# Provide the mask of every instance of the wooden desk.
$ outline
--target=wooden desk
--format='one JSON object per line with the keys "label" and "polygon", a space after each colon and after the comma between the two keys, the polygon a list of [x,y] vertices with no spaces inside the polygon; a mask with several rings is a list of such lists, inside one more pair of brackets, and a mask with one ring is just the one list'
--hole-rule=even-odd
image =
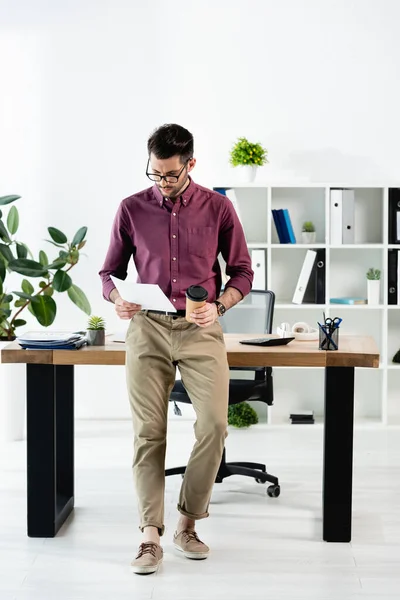
{"label": "wooden desk", "polygon": [[[125,344],[111,342],[112,338],[104,347],[85,347],[77,351],[55,350],[22,350],[16,341],[11,343],[1,351],[1,363],[27,363],[27,473],[28,537],[54,537],[74,506],[74,365],[125,365]],[[329,542],[349,542],[351,538],[352,486],[354,404],[354,367],[379,368],[379,354],[375,343],[370,337],[354,336],[341,336],[339,351],[319,351],[317,342],[291,342],[288,346],[265,348],[240,345],[239,339],[264,336],[225,334],[229,366],[287,366],[320,367],[325,369],[324,465],[323,474],[323,539]]]}

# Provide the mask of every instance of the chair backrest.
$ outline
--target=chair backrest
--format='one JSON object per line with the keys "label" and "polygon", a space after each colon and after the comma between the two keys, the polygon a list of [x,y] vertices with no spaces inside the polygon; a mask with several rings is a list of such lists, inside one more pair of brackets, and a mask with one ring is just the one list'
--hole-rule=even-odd
{"label": "chair backrest", "polygon": [[275,294],[268,289],[263,291],[251,291],[239,304],[227,311],[221,320],[221,324],[225,333],[254,333],[259,334],[268,333],[272,333],[272,328],[275,299]]}

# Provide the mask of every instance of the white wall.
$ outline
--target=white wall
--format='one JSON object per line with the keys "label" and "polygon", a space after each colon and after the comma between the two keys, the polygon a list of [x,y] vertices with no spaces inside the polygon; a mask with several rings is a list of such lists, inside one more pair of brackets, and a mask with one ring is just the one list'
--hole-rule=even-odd
{"label": "white wall", "polygon": [[[98,274],[107,248],[111,223],[120,199],[149,184],[144,175],[147,137],[153,128],[165,122],[179,122],[194,133],[198,164],[193,178],[207,186],[218,185],[232,180],[228,157],[229,148],[240,134],[261,142],[269,149],[270,164],[263,175],[287,180],[304,177],[314,181],[397,182],[400,159],[398,110],[400,86],[398,72],[400,3],[395,0],[338,0],[334,3],[317,0],[209,0],[196,3],[187,1],[77,0],[61,3],[44,0],[0,1],[0,194],[19,193],[24,197],[17,204],[21,212],[20,237],[36,251],[43,247],[48,224],[64,229],[71,238],[80,225],[88,225],[87,255],[71,273],[90,298],[93,313],[105,315],[110,330],[121,329],[111,305],[103,302]],[[123,368],[105,369],[77,368],[77,416],[128,416]],[[56,328],[85,328],[86,317],[64,297],[60,299]]]}

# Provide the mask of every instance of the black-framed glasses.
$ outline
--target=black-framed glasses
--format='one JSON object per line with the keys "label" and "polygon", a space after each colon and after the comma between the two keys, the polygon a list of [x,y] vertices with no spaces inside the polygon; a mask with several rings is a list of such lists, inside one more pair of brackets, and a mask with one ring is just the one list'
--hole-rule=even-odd
{"label": "black-framed glasses", "polygon": [[179,173],[176,175],[161,175],[153,173],[148,172],[150,158],[148,161],[146,169],[146,174],[148,178],[152,181],[156,182],[160,182],[164,179],[166,183],[177,183],[182,173],[187,165],[188,161],[186,161]]}

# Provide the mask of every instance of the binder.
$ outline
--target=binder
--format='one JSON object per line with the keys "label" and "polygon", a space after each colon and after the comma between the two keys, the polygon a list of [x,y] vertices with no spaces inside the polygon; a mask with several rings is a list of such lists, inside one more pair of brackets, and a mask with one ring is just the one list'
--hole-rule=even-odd
{"label": "binder", "polygon": [[325,304],[326,273],[325,264],[325,249],[318,249],[316,252],[316,258],[305,294],[303,299],[303,303]]}
{"label": "binder", "polygon": [[296,238],[293,229],[288,209],[283,209],[283,213],[288,231],[289,235],[289,242],[295,244],[296,242]]}
{"label": "binder", "polygon": [[343,244],[354,244],[355,233],[354,226],[355,216],[354,218],[355,210],[355,203],[354,190],[350,189],[345,189],[347,190],[342,190],[342,240]]}
{"label": "binder", "polygon": [[330,243],[333,245],[342,245],[342,222],[343,218],[342,209],[342,189],[331,189],[330,194]]}
{"label": "binder", "polygon": [[266,290],[266,280],[265,257],[265,251],[262,249],[252,249],[251,252],[251,258],[252,268],[254,272],[254,277],[252,287],[253,290]]}
{"label": "binder", "polygon": [[282,243],[282,238],[283,240],[281,229],[279,220],[276,208],[271,210],[276,229],[277,234],[278,236],[279,242]]}
{"label": "binder", "polygon": [[292,303],[297,304],[302,304],[304,297],[312,272],[316,258],[317,252],[313,250],[307,250],[306,254],[300,274],[297,282],[292,301]]}
{"label": "binder", "polygon": [[400,188],[390,188],[389,191],[389,242],[391,244],[400,244]]}
{"label": "binder", "polygon": [[290,243],[290,238],[288,229],[286,221],[283,210],[278,208],[277,212],[278,220],[280,225],[281,233],[282,238],[281,243]]}
{"label": "binder", "polygon": [[388,305],[395,305],[400,304],[400,271],[399,250],[394,249],[388,251]]}

